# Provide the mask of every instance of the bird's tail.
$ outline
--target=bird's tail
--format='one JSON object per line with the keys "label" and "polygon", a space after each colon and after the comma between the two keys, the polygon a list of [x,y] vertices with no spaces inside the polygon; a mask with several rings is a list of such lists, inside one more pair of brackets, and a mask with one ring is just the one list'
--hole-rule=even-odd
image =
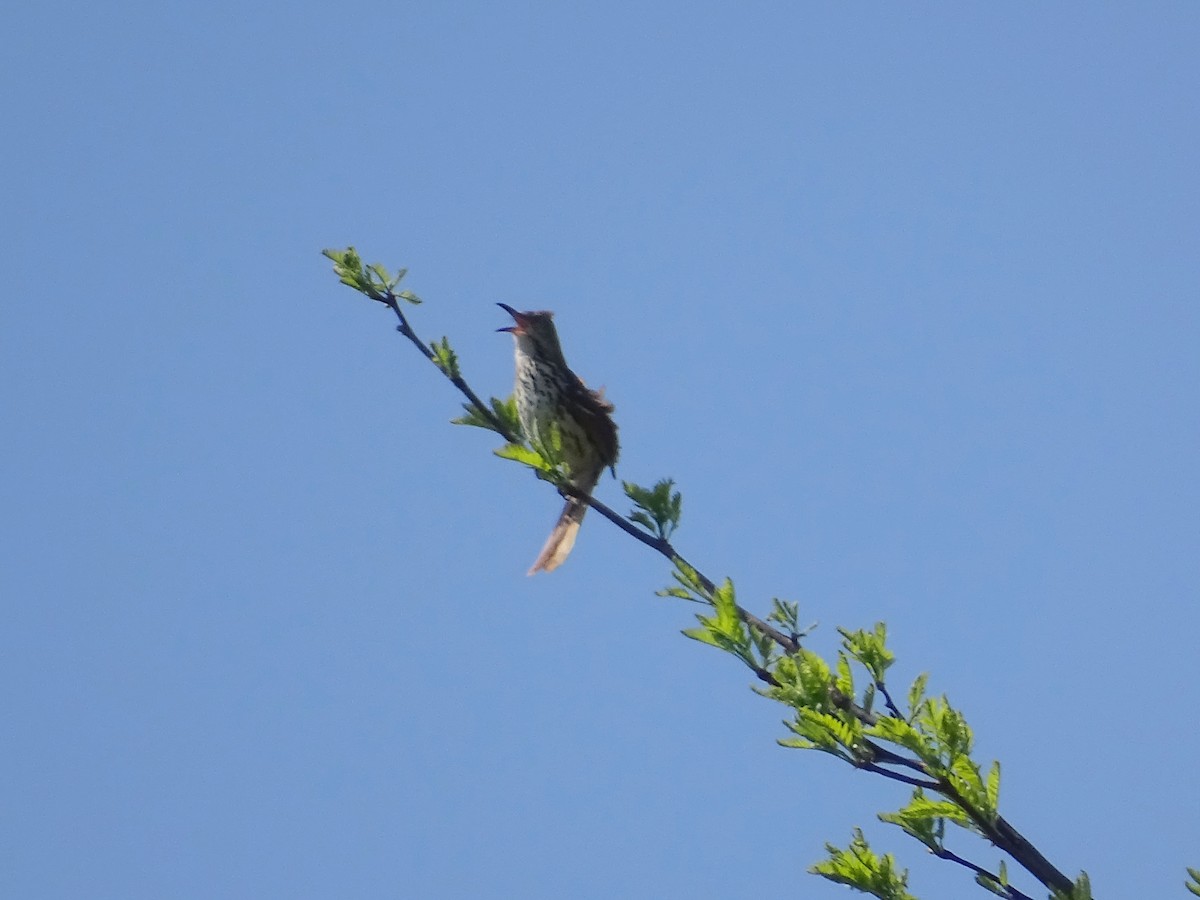
{"label": "bird's tail", "polygon": [[527,574],[532,575],[540,571],[553,571],[568,557],[574,545],[583,519],[588,507],[586,503],[573,497],[568,497],[555,526],[536,560]]}

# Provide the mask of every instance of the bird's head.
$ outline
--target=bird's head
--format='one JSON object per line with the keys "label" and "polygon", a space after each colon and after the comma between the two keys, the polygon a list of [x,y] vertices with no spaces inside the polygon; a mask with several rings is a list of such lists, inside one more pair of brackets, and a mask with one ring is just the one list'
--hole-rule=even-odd
{"label": "bird's head", "polygon": [[497,329],[497,331],[511,333],[515,339],[518,351],[544,358],[550,361],[561,361],[562,353],[556,329],[551,311],[519,311],[504,303],[498,305],[512,316],[514,324]]}

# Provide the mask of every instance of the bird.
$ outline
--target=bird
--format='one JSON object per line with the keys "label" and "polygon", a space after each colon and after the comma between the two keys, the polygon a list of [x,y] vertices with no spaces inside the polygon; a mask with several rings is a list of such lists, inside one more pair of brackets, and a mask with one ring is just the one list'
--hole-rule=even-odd
{"label": "bird", "polygon": [[[515,346],[515,398],[517,413],[526,439],[536,449],[561,445],[558,453],[569,484],[590,497],[606,467],[614,473],[619,450],[617,428],[611,415],[615,407],[599,391],[590,390],[566,364],[551,311],[519,311],[503,303],[497,304],[514,319],[514,324],[496,330],[512,334]],[[577,497],[568,496],[558,520],[528,574],[555,570],[570,555],[588,505]]]}

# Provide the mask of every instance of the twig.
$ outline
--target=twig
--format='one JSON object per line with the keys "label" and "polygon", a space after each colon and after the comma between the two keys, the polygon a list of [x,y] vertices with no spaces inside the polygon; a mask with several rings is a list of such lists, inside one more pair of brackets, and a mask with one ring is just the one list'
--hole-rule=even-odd
{"label": "twig", "polygon": [[510,431],[502,421],[479,398],[460,375],[455,375],[445,371],[438,364],[432,351],[414,332],[403,313],[395,294],[390,290],[383,295],[382,302],[394,311],[400,322],[396,330],[410,340],[422,353],[433,364],[459,389],[495,430],[511,443],[521,443],[521,438]]}
{"label": "twig", "polygon": [[905,719],[893,699],[886,687],[883,681],[876,681],[875,685],[884,698],[886,704],[893,717],[899,719]]}
{"label": "twig", "polygon": [[[684,558],[669,541],[643,531],[596,498],[566,483],[559,487],[565,493],[586,503],[619,528],[662,555],[673,563],[680,562],[695,572],[706,592],[711,595],[716,589],[714,582]],[[798,642],[738,605],[737,614],[747,625],[770,639],[788,653],[795,653],[799,648]]]}
{"label": "twig", "polygon": [[1024,868],[1044,885],[1069,896],[1074,888],[1073,882],[1055,866],[1006,820],[998,814],[993,822],[966,800],[952,783],[945,779],[940,779],[937,790],[965,811],[983,835],[1001,850],[1007,853]]}
{"label": "twig", "polygon": [[872,754],[874,759],[882,764],[899,766],[925,775],[929,775],[928,771],[924,764],[917,760],[906,757],[892,751],[870,740],[866,740],[865,744]]}
{"label": "twig", "polygon": [[[953,852],[944,848],[930,850],[939,858],[954,862],[968,869],[992,882],[998,886],[1002,885],[999,876],[959,856]],[[1009,900],[1032,900],[1032,898],[1011,885],[1004,885],[1004,889]]]}
{"label": "twig", "polygon": [[937,790],[938,786],[936,782],[925,779],[921,779],[890,770],[871,762],[855,763],[855,767],[865,771],[873,772],[893,780],[928,790]]}

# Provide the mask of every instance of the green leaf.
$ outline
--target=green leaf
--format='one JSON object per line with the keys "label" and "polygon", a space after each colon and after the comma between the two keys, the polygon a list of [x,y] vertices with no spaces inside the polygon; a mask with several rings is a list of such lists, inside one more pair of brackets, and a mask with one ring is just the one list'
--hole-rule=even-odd
{"label": "green leaf", "polygon": [[877,718],[876,723],[865,730],[868,735],[899,746],[910,751],[926,764],[932,766],[940,766],[936,749],[932,741],[915,726],[903,719],[882,715]]}
{"label": "green leaf", "polygon": [[1072,889],[1069,893],[1065,893],[1055,890],[1052,895],[1056,900],[1093,900],[1089,877],[1087,876],[1086,872],[1081,872]]}
{"label": "green leaf", "polygon": [[986,785],[986,795],[989,808],[993,810],[998,809],[998,800],[1000,784],[1000,765],[999,761],[993,761],[992,766],[989,772]]}
{"label": "green leaf", "polygon": [[335,266],[335,271],[342,269],[353,271],[361,270],[361,261],[356,252],[354,247],[349,247],[344,250],[329,249],[325,249],[321,251],[324,256],[334,262]]}
{"label": "green leaf", "polygon": [[951,707],[944,695],[940,698],[930,698],[926,700],[922,715],[917,717],[916,723],[931,734],[947,761],[960,756],[969,756],[973,742],[973,734],[961,714]]}
{"label": "green leaf", "polygon": [[670,586],[656,592],[656,595],[662,597],[673,597],[686,600],[693,600],[695,599],[691,593],[683,588],[675,586]]}
{"label": "green leaf", "polygon": [[640,511],[634,511],[629,514],[629,519],[634,522],[643,526],[648,530],[653,530],[655,526],[653,522],[648,515]]}
{"label": "green leaf", "polygon": [[[407,272],[402,268],[397,275],[393,276],[380,264],[365,265],[353,246],[344,250],[328,249],[322,250],[322,254],[333,262],[334,271],[341,283],[351,287],[373,300],[384,303],[391,303],[388,297],[394,297],[393,290]],[[415,296],[406,292],[409,302],[420,302]]]}
{"label": "green leaf", "polygon": [[811,741],[804,738],[781,738],[777,739],[777,744],[785,748],[804,749],[822,749],[818,745]]}
{"label": "green leaf", "polygon": [[727,578],[724,583],[714,589],[711,600],[715,612],[713,616],[696,615],[702,628],[684,630],[685,636],[716,646],[736,656],[749,666],[757,666],[752,651],[753,645],[747,627],[742,620],[736,601],[732,582]]}
{"label": "green leaf", "polygon": [[785,726],[800,739],[778,739],[781,746],[805,749],[815,749],[832,754],[854,765],[858,758],[859,743],[852,727],[838,717],[812,709],[799,709],[794,720],[784,722]]}
{"label": "green leaf", "polygon": [[839,628],[845,650],[868,670],[876,683],[883,683],[887,668],[894,662],[894,655],[886,648],[886,626],[879,621],[872,632],[861,630],[852,632]]}
{"label": "green leaf", "polygon": [[[500,400],[494,397],[490,398],[491,410],[496,420],[503,424],[510,434],[519,436],[522,432],[519,420],[517,416],[514,399],[510,396],[507,400]],[[464,415],[451,420],[452,424],[466,425],[483,428],[502,434],[496,427],[493,421],[486,416],[470,402],[463,403]]]}
{"label": "green leaf", "polygon": [[341,282],[357,289],[361,290],[369,283],[360,258],[352,246],[344,250],[326,249],[321,253],[334,263],[334,271],[339,277]]}
{"label": "green leaf", "polygon": [[772,638],[753,629],[748,629],[749,636],[758,658],[758,666],[762,669],[768,671],[774,666],[781,652]]}
{"label": "green leaf", "polygon": [[897,871],[893,857],[889,853],[880,858],[870,849],[860,829],[855,829],[850,846],[845,851],[831,844],[825,845],[830,858],[811,866],[809,871],[836,883],[845,885],[884,900],[916,900],[907,890],[907,871]]}
{"label": "green leaf", "polygon": [[[967,756],[960,756],[952,758],[941,774],[954,788],[967,804],[986,819],[994,821],[997,813],[994,807],[989,803],[986,788],[978,765]],[[975,831],[979,830],[972,819],[971,824],[964,826]]]}
{"label": "green leaf", "polygon": [[679,492],[672,491],[675,482],[670,478],[658,481],[653,488],[648,489],[631,482],[623,482],[623,487],[626,494],[635,504],[635,512],[630,514],[630,518],[647,528],[664,541],[668,541],[679,525],[682,499]]}
{"label": "green leaf", "polygon": [[672,558],[674,569],[672,576],[679,585],[694,595],[696,599],[706,602],[711,602],[708,589],[698,572],[680,557],[676,556]]}
{"label": "green leaf", "polygon": [[681,633],[685,636],[721,649],[726,649],[718,634],[705,627],[698,628],[684,629]]}
{"label": "green leaf", "polygon": [[557,463],[561,462],[563,457],[563,442],[562,429],[558,419],[552,419],[547,422],[547,433],[541,436],[544,443],[543,450],[548,458]]}
{"label": "green leaf", "polygon": [[767,615],[767,619],[780,625],[787,630],[794,633],[799,631],[798,620],[798,612],[799,606],[798,602],[783,601],[778,598],[772,598],[772,611]]}
{"label": "green leaf", "polygon": [[1200,896],[1200,869],[1190,868],[1187,868],[1189,878],[1185,883],[1185,887],[1196,896]]}
{"label": "green leaf", "polygon": [[848,659],[844,653],[839,653],[837,661],[837,676],[835,682],[836,688],[846,697],[854,697],[854,685],[853,676]]}
{"label": "green leaf", "polygon": [[874,705],[876,698],[876,687],[872,684],[868,684],[863,691],[863,696],[860,704],[867,713],[872,713],[874,709]]}
{"label": "green leaf", "polygon": [[492,431],[496,430],[494,424],[473,404],[469,402],[463,402],[464,415],[450,420],[452,424],[472,426],[486,429]]}
{"label": "green leaf", "polygon": [[521,445],[510,443],[492,452],[501,458],[515,461],[528,466],[538,471],[548,473],[555,470],[541,454],[536,451]]}
{"label": "green leaf", "polygon": [[777,683],[765,692],[768,696],[797,710],[808,709],[830,712],[837,710],[831,699],[832,682],[829,667],[821,657],[813,652],[802,648],[795,653],[783,656],[777,662],[772,674]]}
{"label": "green leaf", "polygon": [[433,361],[444,374],[451,378],[461,377],[457,355],[451,347],[448,341],[448,337],[443,337],[441,342],[435,341],[431,342],[430,347],[433,354]]}
{"label": "green leaf", "polygon": [[979,873],[976,877],[976,882],[989,891],[1008,900],[1012,895],[1009,889],[1009,883],[1006,864],[1002,859],[998,866],[998,879],[986,873]]}
{"label": "green leaf", "polygon": [[543,456],[552,469],[558,469],[563,464],[563,441],[561,427],[557,421],[548,420],[540,424],[540,428],[534,428],[535,433],[525,435],[529,445]]}
{"label": "green leaf", "polygon": [[894,813],[880,813],[879,817],[882,821],[896,825],[918,840],[931,850],[938,852],[943,848],[944,822],[948,820],[964,827],[970,827],[971,820],[964,810],[956,804],[947,800],[932,800],[927,797],[922,789],[917,788],[906,806]]}
{"label": "green leaf", "polygon": [[494,397],[490,399],[493,411],[511,433],[517,435],[523,435],[523,430],[518,413],[515,396],[511,394],[508,398],[502,401]]}
{"label": "green leaf", "polygon": [[921,673],[914,681],[909,691],[909,709],[910,721],[917,717],[922,710],[925,696],[925,691],[928,678],[927,673]]}
{"label": "green leaf", "polygon": [[799,604],[795,602],[784,601],[777,598],[772,598],[772,611],[766,616],[767,620],[779,624],[787,633],[798,641],[806,637],[818,627],[818,622],[813,622],[805,626],[799,626]]}
{"label": "green leaf", "polygon": [[730,579],[726,578],[724,582],[713,591],[713,605],[722,628],[731,632],[736,629],[741,634],[744,630],[736,602],[734,588]]}

